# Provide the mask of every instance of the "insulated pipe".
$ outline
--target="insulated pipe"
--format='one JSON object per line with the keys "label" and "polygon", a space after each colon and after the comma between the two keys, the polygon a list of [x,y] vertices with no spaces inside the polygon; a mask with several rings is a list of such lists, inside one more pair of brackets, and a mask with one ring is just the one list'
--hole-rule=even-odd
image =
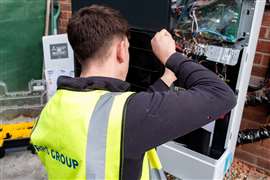
{"label": "insulated pipe", "polygon": [[47,0],[46,13],[45,28],[44,34],[46,37],[49,33],[49,28],[50,14],[50,8],[51,0]]}
{"label": "insulated pipe", "polygon": [[50,34],[53,34],[53,30],[51,29],[53,29],[52,25],[53,27],[53,23],[54,9],[54,0],[51,0],[51,4],[50,15]]}
{"label": "insulated pipe", "polygon": [[268,125],[259,129],[248,129],[240,131],[238,135],[237,144],[238,145],[251,143],[265,139],[270,138],[270,125]]}

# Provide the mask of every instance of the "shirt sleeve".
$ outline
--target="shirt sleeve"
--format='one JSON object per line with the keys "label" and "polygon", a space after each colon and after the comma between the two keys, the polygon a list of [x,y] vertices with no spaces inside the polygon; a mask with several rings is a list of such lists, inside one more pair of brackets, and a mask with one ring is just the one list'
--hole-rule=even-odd
{"label": "shirt sleeve", "polygon": [[159,78],[156,82],[147,89],[147,92],[150,92],[161,91],[159,92],[163,91],[167,91],[171,89],[160,79]]}
{"label": "shirt sleeve", "polygon": [[182,136],[209,123],[213,121],[222,115],[230,111],[236,105],[236,99],[232,90],[220,79],[214,73],[202,66],[190,60],[178,53],[174,53],[168,60],[166,66],[176,74],[178,81],[186,90],[177,92],[169,90],[167,91],[155,91],[141,92],[134,95],[128,102],[125,120],[124,146],[125,155],[128,158],[136,157],[148,150],[181,136]]}

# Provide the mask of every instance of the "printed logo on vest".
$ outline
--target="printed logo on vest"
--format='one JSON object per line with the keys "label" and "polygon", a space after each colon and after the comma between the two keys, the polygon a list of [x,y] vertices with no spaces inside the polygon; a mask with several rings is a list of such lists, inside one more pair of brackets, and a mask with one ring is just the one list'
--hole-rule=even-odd
{"label": "printed logo on vest", "polygon": [[50,158],[56,161],[57,161],[63,165],[65,165],[70,168],[76,169],[79,165],[79,164],[78,160],[72,158],[68,156],[53,149],[49,149],[48,147],[44,146],[33,145],[36,151],[39,152],[43,152],[47,154]]}

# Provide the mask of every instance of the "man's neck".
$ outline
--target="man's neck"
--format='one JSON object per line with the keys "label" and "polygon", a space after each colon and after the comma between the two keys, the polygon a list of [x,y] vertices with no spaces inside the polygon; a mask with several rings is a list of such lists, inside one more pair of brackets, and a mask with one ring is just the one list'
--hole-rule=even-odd
{"label": "man's neck", "polygon": [[114,71],[113,72],[113,68],[99,68],[91,67],[93,68],[83,69],[80,75],[80,77],[107,77],[123,80],[124,80],[126,79],[122,77]]}

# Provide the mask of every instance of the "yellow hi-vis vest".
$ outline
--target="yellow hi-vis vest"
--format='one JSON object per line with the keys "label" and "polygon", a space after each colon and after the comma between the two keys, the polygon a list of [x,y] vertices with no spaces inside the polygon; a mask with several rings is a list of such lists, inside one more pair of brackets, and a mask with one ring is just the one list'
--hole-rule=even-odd
{"label": "yellow hi-vis vest", "polygon": [[[31,142],[35,148],[40,159],[47,171],[49,179],[70,179],[117,180],[121,178],[121,169],[123,165],[123,134],[122,130],[124,126],[122,119],[125,117],[125,105],[129,96],[134,93],[130,92],[118,93],[101,90],[97,90],[86,92],[81,92],[65,90],[58,90],[54,97],[51,99],[43,110],[31,136]],[[156,151],[153,149],[145,153],[143,164],[141,179],[145,180],[154,179],[152,180],[166,179],[164,174],[158,157]]]}

